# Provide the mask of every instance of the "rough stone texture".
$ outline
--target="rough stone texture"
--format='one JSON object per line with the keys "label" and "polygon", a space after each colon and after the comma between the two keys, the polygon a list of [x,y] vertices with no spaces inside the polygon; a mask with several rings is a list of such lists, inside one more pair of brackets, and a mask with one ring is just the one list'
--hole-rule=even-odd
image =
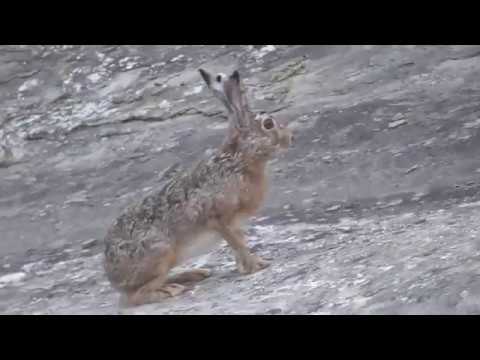
{"label": "rough stone texture", "polygon": [[[17,314],[366,314],[480,314],[480,243],[478,225],[480,218],[480,106],[480,46],[276,46],[0,46],[0,313]],[[226,126],[223,109],[204,88],[196,69],[201,66],[214,71],[226,72],[238,67],[246,78],[254,109],[275,112],[277,116],[288,118],[297,135],[293,149],[270,164],[272,184],[268,201],[249,228],[251,246],[263,257],[273,260],[270,268],[249,276],[240,276],[235,270],[232,254],[226,246],[193,261],[192,265],[213,268],[214,276],[198,284],[192,291],[163,303],[125,310],[118,307],[118,295],[112,291],[101,269],[102,239],[108,225],[128,203],[157,187],[166,168],[179,161],[188,164],[220,143]]]}

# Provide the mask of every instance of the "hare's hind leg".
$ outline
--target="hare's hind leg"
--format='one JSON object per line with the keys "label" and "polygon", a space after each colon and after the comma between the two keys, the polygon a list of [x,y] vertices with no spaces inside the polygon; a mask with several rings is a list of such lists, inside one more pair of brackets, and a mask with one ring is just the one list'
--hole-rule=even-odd
{"label": "hare's hind leg", "polygon": [[128,305],[132,306],[136,306],[160,302],[168,298],[176,296],[188,290],[188,287],[180,284],[174,283],[166,283],[166,277],[158,277],[148,283],[137,290],[133,292],[127,294],[127,301]]}
{"label": "hare's hind leg", "polygon": [[200,269],[195,269],[186,271],[172,276],[167,279],[167,284],[175,283],[180,284],[190,284],[198,282],[203,280],[211,276],[211,271],[207,269],[198,268]]}
{"label": "hare's hind leg", "polygon": [[167,280],[167,275],[171,267],[174,263],[175,256],[173,252],[169,249],[153,259],[149,268],[153,270],[155,277],[136,289],[126,293],[126,299],[127,305],[136,306],[153,303],[160,302],[168,298],[176,296],[188,290],[186,286]]}

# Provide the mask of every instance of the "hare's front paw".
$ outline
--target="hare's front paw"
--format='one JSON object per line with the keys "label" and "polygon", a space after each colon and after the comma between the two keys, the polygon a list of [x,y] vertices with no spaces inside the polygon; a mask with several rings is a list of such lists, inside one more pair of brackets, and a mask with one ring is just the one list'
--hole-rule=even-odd
{"label": "hare's front paw", "polygon": [[271,264],[265,260],[254,254],[250,254],[247,256],[245,256],[237,260],[237,268],[241,274],[251,274],[261,270],[269,266]]}

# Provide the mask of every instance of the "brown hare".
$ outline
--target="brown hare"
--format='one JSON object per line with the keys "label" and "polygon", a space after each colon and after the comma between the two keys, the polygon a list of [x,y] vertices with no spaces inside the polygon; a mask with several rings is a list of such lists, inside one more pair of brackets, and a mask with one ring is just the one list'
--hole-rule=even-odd
{"label": "brown hare", "polygon": [[235,71],[230,75],[213,75],[200,68],[200,74],[210,90],[226,107],[229,120],[229,130],[222,146],[191,169],[174,172],[162,189],[146,197],[139,203],[128,208],[112,225],[105,238],[105,260],[104,265],[107,276],[113,287],[123,294],[127,304],[132,306],[157,302],[184,292],[192,284],[209,276],[210,272],[205,269],[196,269],[168,277],[169,271],[184,260],[212,249],[212,245],[218,244],[223,238],[233,250],[238,270],[243,274],[253,273],[267,267],[268,263],[249,250],[241,225],[243,221],[253,216],[263,202],[267,187],[266,164],[275,154],[279,148],[288,148],[292,139],[292,133],[286,126],[267,114],[253,114],[249,109],[239,72]]}

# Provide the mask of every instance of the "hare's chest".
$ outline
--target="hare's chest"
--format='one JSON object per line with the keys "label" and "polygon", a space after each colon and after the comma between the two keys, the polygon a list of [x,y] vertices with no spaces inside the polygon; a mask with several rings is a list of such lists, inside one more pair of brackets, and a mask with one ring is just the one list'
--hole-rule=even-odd
{"label": "hare's chest", "polygon": [[242,184],[241,188],[240,197],[241,211],[243,212],[252,214],[258,210],[262,205],[264,201],[266,195],[267,189],[267,179],[263,176],[258,176],[260,177],[249,178]]}
{"label": "hare's chest", "polygon": [[179,252],[177,256],[177,262],[181,263],[195,257],[199,256],[204,255],[214,250],[218,247],[222,240],[222,238],[216,233],[212,231],[205,231],[195,235],[190,236],[189,238],[184,240],[180,246]]}

